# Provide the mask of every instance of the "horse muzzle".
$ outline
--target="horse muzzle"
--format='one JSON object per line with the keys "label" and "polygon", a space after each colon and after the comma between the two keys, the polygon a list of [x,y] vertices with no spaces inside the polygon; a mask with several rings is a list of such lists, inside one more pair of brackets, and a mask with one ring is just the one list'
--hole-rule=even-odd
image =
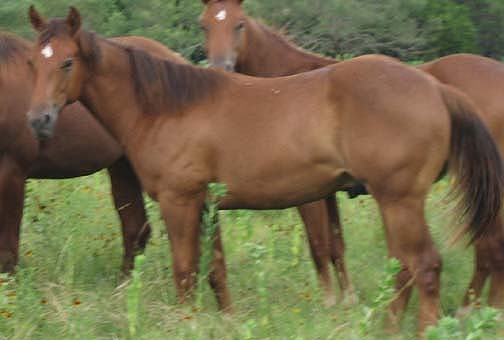
{"label": "horse muzzle", "polygon": [[37,139],[41,140],[45,140],[50,138],[53,136],[58,115],[59,110],[54,106],[50,108],[29,111],[27,115],[28,117],[28,124],[32,132]]}
{"label": "horse muzzle", "polygon": [[220,58],[213,61],[211,59],[210,63],[210,67],[224,70],[228,72],[234,72],[235,70],[235,62],[232,60],[228,58]]}

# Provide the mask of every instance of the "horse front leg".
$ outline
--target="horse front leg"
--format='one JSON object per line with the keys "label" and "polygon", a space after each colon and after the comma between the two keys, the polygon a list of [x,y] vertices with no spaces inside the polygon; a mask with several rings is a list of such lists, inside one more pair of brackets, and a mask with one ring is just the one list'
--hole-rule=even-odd
{"label": "horse front leg", "polygon": [[121,223],[123,239],[124,255],[122,267],[122,272],[128,274],[133,267],[135,255],[143,251],[149,238],[151,231],[151,227],[147,219],[142,193],[142,188],[127,159],[123,157],[108,168],[114,204],[119,216]]}
{"label": "horse front leg", "polygon": [[15,161],[4,155],[0,161],[0,271],[12,273],[14,270],[18,260],[20,227],[22,217],[25,188],[26,173],[22,169]]}
{"label": "horse front leg", "polygon": [[224,251],[221,237],[220,226],[218,226],[214,233],[212,241],[213,247],[212,267],[209,276],[209,283],[217,298],[219,309],[228,312],[232,312],[231,296],[227,284],[227,273],[224,254]]}
{"label": "horse front leg", "polygon": [[198,268],[198,263],[200,255],[200,230],[201,214],[204,208],[205,192],[201,193],[189,195],[181,195],[171,192],[164,192],[159,195],[159,201],[162,215],[165,221],[171,248],[173,263],[172,268],[176,285],[178,299],[179,303],[184,303],[191,298],[195,290]]}

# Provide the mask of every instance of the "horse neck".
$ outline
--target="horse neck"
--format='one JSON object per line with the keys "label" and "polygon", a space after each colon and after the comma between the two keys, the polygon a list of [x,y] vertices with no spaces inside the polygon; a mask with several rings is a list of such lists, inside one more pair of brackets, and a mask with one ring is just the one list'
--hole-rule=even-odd
{"label": "horse neck", "polygon": [[292,75],[320,68],[337,62],[331,59],[322,57],[315,54],[304,51],[294,46],[262,25],[253,20],[248,17],[247,24],[245,50],[239,57],[236,66],[236,70],[241,73],[253,76],[272,77]]}
{"label": "horse neck", "polygon": [[111,134],[123,147],[127,148],[127,144],[136,142],[131,137],[132,131],[135,131],[135,125],[141,115],[136,99],[128,56],[117,46],[100,38],[97,38],[98,47],[100,52],[98,62],[95,66],[95,70],[91,71],[85,82],[80,100],[93,114]]}

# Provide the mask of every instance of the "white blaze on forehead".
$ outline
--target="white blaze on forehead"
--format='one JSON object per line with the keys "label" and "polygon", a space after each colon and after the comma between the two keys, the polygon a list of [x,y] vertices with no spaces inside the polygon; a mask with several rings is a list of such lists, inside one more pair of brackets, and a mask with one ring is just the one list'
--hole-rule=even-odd
{"label": "white blaze on forehead", "polygon": [[48,44],[41,50],[41,54],[46,58],[51,58],[53,56],[54,52],[50,44]]}
{"label": "white blaze on forehead", "polygon": [[223,10],[219,11],[215,17],[218,21],[224,21],[227,17],[227,12],[224,8]]}

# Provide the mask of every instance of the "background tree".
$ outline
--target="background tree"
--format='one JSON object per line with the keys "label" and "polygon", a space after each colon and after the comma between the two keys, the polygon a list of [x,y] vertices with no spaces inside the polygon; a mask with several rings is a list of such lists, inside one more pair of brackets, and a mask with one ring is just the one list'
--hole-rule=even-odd
{"label": "background tree", "polygon": [[[480,53],[500,60],[504,55],[504,1],[499,0],[305,0],[246,0],[244,3],[248,13],[263,20],[267,24],[285,33],[296,43],[306,48],[332,57],[376,53],[381,53],[407,60],[427,60],[447,54],[463,52]],[[203,7],[200,0],[80,0],[78,6],[84,16],[86,26],[105,36],[132,35],[143,35],[160,41],[194,62],[199,62],[205,58],[202,46],[203,36],[200,31],[198,17]],[[69,5],[68,0],[2,0],[0,7],[0,28],[31,38],[33,34],[26,17],[27,7],[33,3],[43,12],[65,16]]]}

